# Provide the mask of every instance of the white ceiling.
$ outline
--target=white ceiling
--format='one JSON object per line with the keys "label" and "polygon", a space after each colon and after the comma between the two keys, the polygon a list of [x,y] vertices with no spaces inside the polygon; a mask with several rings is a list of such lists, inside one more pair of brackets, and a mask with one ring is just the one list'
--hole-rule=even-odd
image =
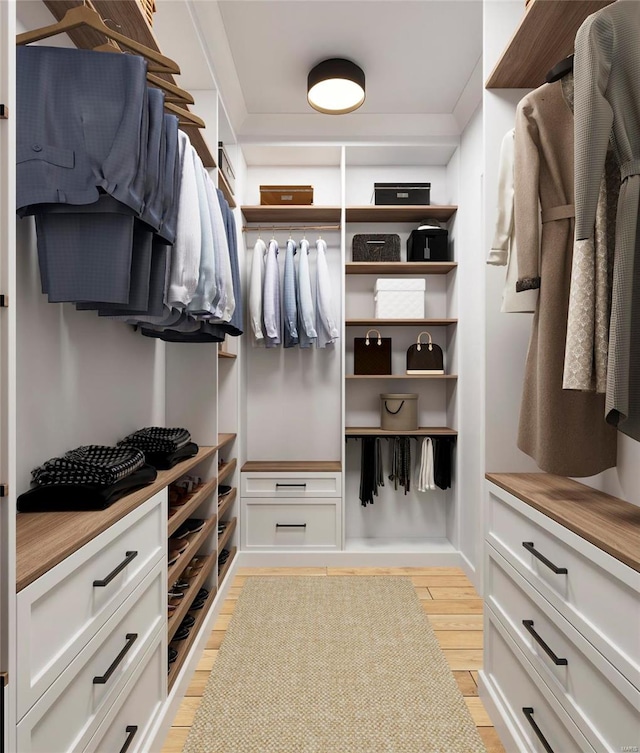
{"label": "white ceiling", "polygon": [[[175,57],[183,62],[182,85],[202,88],[203,54],[224,98],[231,120],[240,140],[280,139],[407,140],[439,139],[456,140],[481,100],[482,0],[160,0],[155,24],[164,48],[170,44],[183,46],[183,54]],[[337,117],[315,113],[306,102],[306,78],[311,66],[328,57],[349,57],[364,68],[367,79],[367,100],[357,113]],[[201,49],[194,50],[193,40],[178,42],[177,22],[189,15]]]}
{"label": "white ceiling", "polygon": [[333,57],[346,57],[355,61],[366,71],[367,97],[360,114],[452,113],[481,53],[482,4],[474,0],[457,2],[329,0],[220,0],[219,5],[248,113],[309,113],[306,97],[306,80],[309,70],[319,61]]}

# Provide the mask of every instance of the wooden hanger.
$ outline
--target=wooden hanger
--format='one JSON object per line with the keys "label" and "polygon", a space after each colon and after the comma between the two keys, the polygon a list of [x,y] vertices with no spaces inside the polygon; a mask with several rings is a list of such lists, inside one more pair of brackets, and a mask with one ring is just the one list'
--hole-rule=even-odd
{"label": "wooden hanger", "polygon": [[174,61],[158,52],[110,28],[106,25],[97,11],[85,5],[79,5],[68,10],[62,20],[54,24],[18,35],[16,41],[18,45],[26,45],[38,41],[85,26],[89,27],[125,48],[147,59],[149,71],[176,74],[180,74],[180,68]]}
{"label": "wooden hanger", "polygon": [[181,108],[170,102],[165,102],[165,110],[178,116],[180,125],[194,127],[203,128],[207,127],[205,123],[201,118],[185,109]]}
{"label": "wooden hanger", "polygon": [[[194,100],[192,96],[189,92],[162,78],[152,73],[148,73],[146,78],[149,84],[164,91],[165,95],[165,102],[173,102],[183,104],[194,104]],[[92,51],[97,51],[113,53],[122,53],[121,48],[114,42],[110,40],[107,43],[94,47]]]}

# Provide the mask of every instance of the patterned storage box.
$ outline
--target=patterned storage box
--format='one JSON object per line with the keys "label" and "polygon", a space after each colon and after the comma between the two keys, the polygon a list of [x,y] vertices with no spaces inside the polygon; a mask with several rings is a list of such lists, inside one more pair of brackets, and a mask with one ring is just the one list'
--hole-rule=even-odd
{"label": "patterned storage box", "polygon": [[390,278],[384,278],[376,280],[375,293],[375,318],[384,319],[425,319],[425,291],[426,287],[424,279]]}

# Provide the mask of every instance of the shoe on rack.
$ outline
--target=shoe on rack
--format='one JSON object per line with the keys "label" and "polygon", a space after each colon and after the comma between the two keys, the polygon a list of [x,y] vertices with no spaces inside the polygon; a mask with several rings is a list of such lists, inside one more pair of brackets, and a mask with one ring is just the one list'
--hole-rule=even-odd
{"label": "shoe on rack", "polygon": [[184,640],[189,636],[190,632],[190,628],[181,625],[176,632],[173,637],[172,641],[180,641]]}
{"label": "shoe on rack", "polygon": [[191,615],[187,614],[183,620],[180,626],[181,628],[183,627],[191,629],[195,623],[195,618]]}
{"label": "shoe on rack", "polygon": [[175,532],[172,538],[181,539],[191,534],[199,532],[204,526],[206,521],[203,519],[190,518],[183,523]]}

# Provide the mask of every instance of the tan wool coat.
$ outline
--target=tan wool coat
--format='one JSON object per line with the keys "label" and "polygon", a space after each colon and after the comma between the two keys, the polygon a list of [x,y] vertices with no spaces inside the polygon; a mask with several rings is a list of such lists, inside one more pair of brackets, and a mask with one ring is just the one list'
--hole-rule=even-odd
{"label": "tan wool coat", "polygon": [[[581,477],[594,475],[616,464],[617,433],[604,420],[604,396],[596,393],[562,390],[574,233],[574,142],[572,109],[563,92],[562,80],[541,87],[528,95],[519,103],[516,119],[515,152],[515,229],[518,247],[518,291],[539,288],[538,306],[535,314],[527,358],[517,447],[534,458],[541,470],[561,475]],[[542,224],[539,231],[540,209]]]}

